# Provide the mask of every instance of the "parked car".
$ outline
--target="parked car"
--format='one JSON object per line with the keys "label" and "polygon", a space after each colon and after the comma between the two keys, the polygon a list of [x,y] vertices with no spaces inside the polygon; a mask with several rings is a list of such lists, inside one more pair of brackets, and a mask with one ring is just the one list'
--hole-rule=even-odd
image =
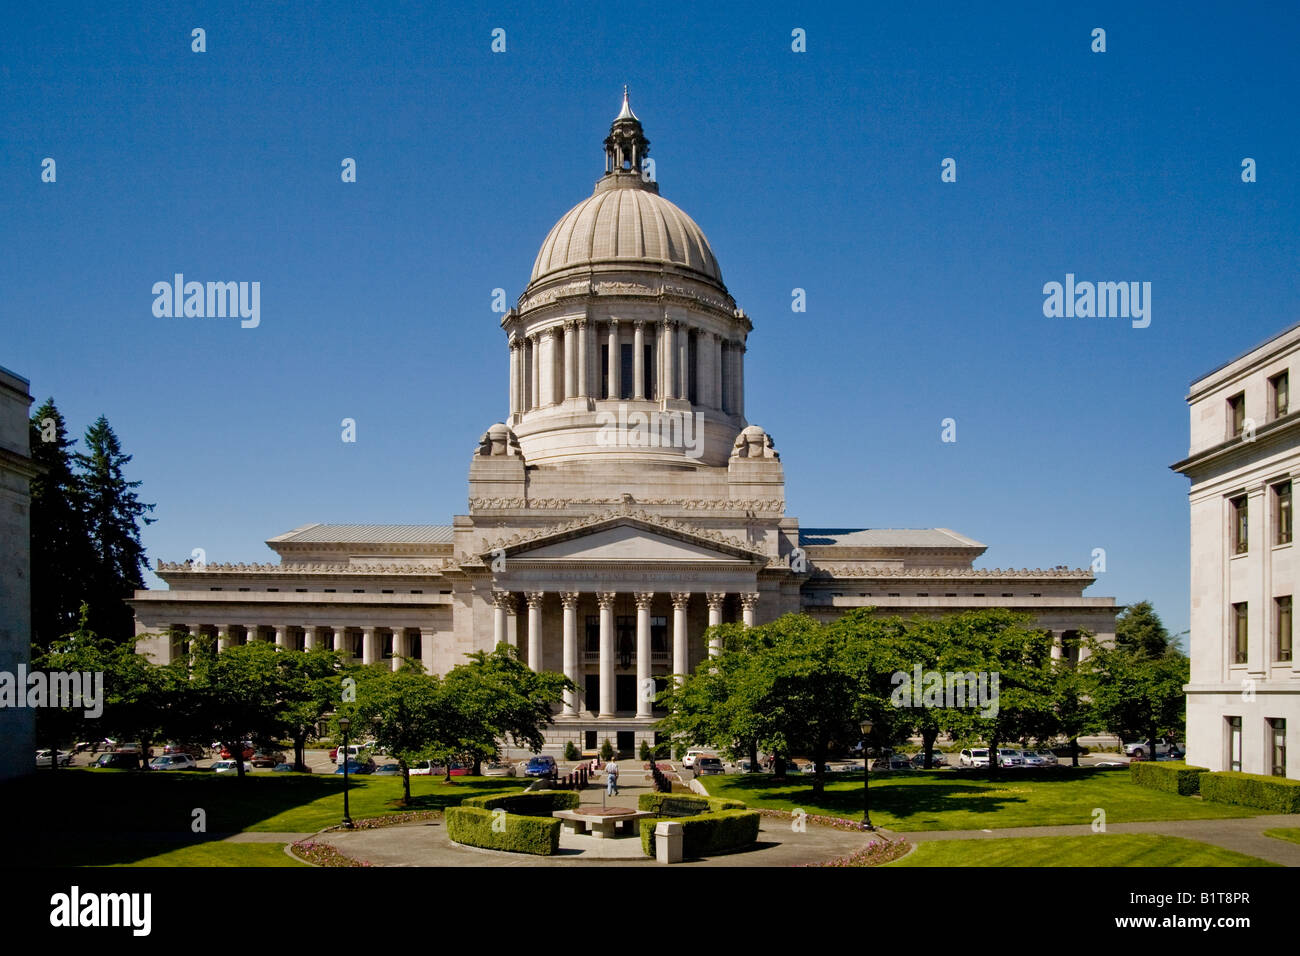
{"label": "parked car", "polygon": [[492,762],[484,766],[482,772],[484,776],[495,777],[513,776],[513,769],[512,765],[501,762]]}
{"label": "parked car", "polygon": [[139,770],[141,766],[141,755],[137,752],[125,752],[113,751],[99,756],[93,765],[103,769]]}
{"label": "parked car", "polygon": [[558,769],[554,757],[547,755],[536,755],[529,759],[525,767],[524,776],[533,777],[543,777],[558,774]]}
{"label": "parked car", "polygon": [[691,768],[697,776],[717,774],[725,773],[722,760],[715,756],[698,756]]}
{"label": "parked car", "polygon": [[[50,749],[42,750],[36,752],[36,767],[51,767],[55,765],[55,760]],[[72,756],[71,752],[60,750],[57,753],[57,766],[69,766],[71,762]]]}
{"label": "parked car", "polygon": [[1049,766],[1047,760],[1040,755],[1037,751],[1031,750],[1022,750],[1020,753],[1022,760],[1023,766],[1027,768],[1041,768]]}
{"label": "parked car", "polygon": [[432,775],[436,773],[445,773],[444,766],[433,760],[424,760],[411,765],[408,772],[412,776]]}
{"label": "parked car", "polygon": [[[273,772],[295,772],[294,764],[287,762],[282,762],[277,764],[272,768]],[[304,766],[304,772],[311,772],[309,768]]]}
{"label": "parked car", "polygon": [[[933,751],[931,763],[932,768],[944,767],[948,766],[946,755],[937,751]],[[924,769],[924,752],[920,751],[911,758],[911,766],[915,769]]]}
{"label": "parked car", "polygon": [[[1131,757],[1150,758],[1150,750],[1147,740],[1124,744],[1124,751],[1127,756]],[[1157,757],[1164,755],[1175,754],[1181,755],[1185,752],[1179,743],[1170,743],[1166,741],[1157,741],[1155,747],[1155,753]]]}
{"label": "parked car", "polygon": [[[1071,758],[1071,749],[1068,742],[1061,745],[1055,746],[1051,748],[1051,753],[1058,758]],[[1079,756],[1087,756],[1090,752],[1089,748],[1079,745],[1078,750]]]}
{"label": "parked car", "polygon": [[704,756],[713,756],[710,750],[703,748],[689,748],[686,753],[682,761],[682,767],[688,769],[692,768],[699,757]]}
{"label": "parked car", "polygon": [[203,759],[206,755],[206,749],[202,746],[197,744],[169,743],[164,746],[163,751],[163,755],[180,754],[187,754],[195,760]]}
{"label": "parked car", "polygon": [[736,761],[733,766],[736,773],[750,773],[751,763],[748,758],[743,758]]}
{"label": "parked car", "polygon": [[[373,769],[373,764],[363,764],[354,760],[348,760],[346,763],[346,773],[349,775],[355,775],[370,774]],[[345,764],[339,764],[334,773],[340,775],[345,773]]]}
{"label": "parked car", "polygon": [[375,776],[401,776],[401,768],[399,764],[395,763],[387,763],[376,768],[371,774]]}
{"label": "parked car", "polygon": [[[226,773],[238,773],[238,764],[234,759],[216,760],[211,766],[212,771],[219,774]],[[244,762],[244,773],[253,773],[253,768],[251,763]]]}
{"label": "parked car", "polygon": [[1012,748],[998,748],[998,765],[1002,767],[1024,767],[1024,759],[1020,751]]}
{"label": "parked car", "polygon": [[276,764],[285,762],[285,754],[278,752],[256,752],[251,757],[250,761],[254,767],[269,767],[273,768]]}
{"label": "parked car", "polygon": [[961,750],[959,757],[959,763],[961,767],[978,768],[985,768],[989,767],[989,752],[987,748],[970,748]]}
{"label": "parked car", "polygon": [[[346,754],[350,759],[357,760],[361,759],[366,749],[364,745],[354,744],[349,744],[346,750]],[[331,753],[331,760],[340,764],[343,758],[343,754],[340,748],[335,748]]]}
{"label": "parked car", "polygon": [[1046,766],[1058,766],[1058,759],[1051,749],[1041,748],[1034,752],[1044,760]]}
{"label": "parked car", "polygon": [[197,763],[193,757],[183,753],[179,754],[162,755],[153,759],[148,765],[150,770],[197,770]]}
{"label": "parked car", "polygon": [[898,770],[908,770],[912,769],[912,764],[910,759],[906,754],[892,753],[887,756],[879,758],[870,766],[873,771]]}
{"label": "parked car", "polygon": [[[245,761],[249,761],[254,755],[254,750],[251,743],[244,741],[242,757]],[[234,760],[233,756],[227,745],[222,745],[219,752],[220,756],[223,760]]]}

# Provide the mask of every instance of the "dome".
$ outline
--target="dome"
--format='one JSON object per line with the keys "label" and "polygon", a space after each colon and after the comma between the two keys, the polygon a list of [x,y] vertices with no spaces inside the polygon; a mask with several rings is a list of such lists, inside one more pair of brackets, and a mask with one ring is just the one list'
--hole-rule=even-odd
{"label": "dome", "polygon": [[599,184],[595,194],[570,209],[551,230],[542,245],[532,271],[531,282],[553,273],[602,263],[679,266],[722,285],[722,276],[709,242],[698,225],[676,205],[641,185],[639,176],[614,174]]}

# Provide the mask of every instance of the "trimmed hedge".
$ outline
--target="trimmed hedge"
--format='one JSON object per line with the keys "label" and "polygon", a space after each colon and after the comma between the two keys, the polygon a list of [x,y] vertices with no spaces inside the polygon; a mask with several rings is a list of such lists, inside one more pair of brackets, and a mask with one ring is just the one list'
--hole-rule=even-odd
{"label": "trimmed hedge", "polygon": [[[677,818],[670,821],[683,826],[683,857],[692,858],[727,851],[757,842],[761,815],[756,810],[728,809],[717,812],[708,812],[690,817]],[[643,852],[650,857],[655,857],[654,830],[660,819],[641,819],[639,823]]]}
{"label": "trimmed hedge", "polygon": [[558,852],[561,824],[559,818],[504,814],[505,828],[499,832],[493,830],[493,823],[496,816],[491,810],[474,807],[461,806],[446,808],[445,819],[449,838],[455,843],[498,850],[539,855],[553,855]]}
{"label": "trimmed hedge", "polygon": [[733,799],[681,794],[648,793],[638,796],[638,810],[659,813],[660,805],[666,800],[670,800],[679,805],[697,808],[700,813],[747,809],[743,802]]}
{"label": "trimmed hedge", "polygon": [[1277,813],[1300,813],[1300,780],[1288,778],[1228,771],[1205,773],[1200,779],[1200,791],[1203,798],[1212,801],[1255,807]]}
{"label": "trimmed hedge", "polygon": [[1177,762],[1157,762],[1140,761],[1129,764],[1132,783],[1152,789],[1186,796],[1199,793],[1201,776],[1209,772],[1207,768],[1192,766]]}
{"label": "trimmed hedge", "polygon": [[502,808],[513,814],[534,817],[550,817],[554,811],[576,809],[580,804],[578,792],[547,790],[528,792],[521,790],[500,794],[493,794],[470,797],[463,800],[460,805],[466,807],[474,807],[487,810]]}

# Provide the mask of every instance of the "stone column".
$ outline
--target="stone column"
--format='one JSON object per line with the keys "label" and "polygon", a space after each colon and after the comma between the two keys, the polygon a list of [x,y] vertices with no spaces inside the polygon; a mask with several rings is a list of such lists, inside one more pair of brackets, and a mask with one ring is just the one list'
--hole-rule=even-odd
{"label": "stone column", "polygon": [[[722,608],[726,595],[721,592],[709,592],[707,596],[708,608],[708,624],[710,628],[718,626],[722,623]],[[708,641],[708,655],[713,658],[721,653],[721,639],[714,634]]]}
{"label": "stone column", "polygon": [[425,669],[425,673],[429,675],[435,674],[434,641],[436,630],[431,627],[420,627],[421,641],[421,662]]}
{"label": "stone column", "polygon": [[576,333],[576,325],[574,321],[570,320],[563,323],[563,359],[564,367],[563,371],[564,397],[567,400],[577,396],[577,367],[576,354],[577,350]]}
{"label": "stone column", "polygon": [[676,324],[675,337],[677,344],[677,367],[678,397],[688,401],[690,397],[689,343],[690,337],[690,330],[687,324],[680,322]]}
{"label": "stone column", "polygon": [[611,319],[609,323],[608,346],[608,372],[609,388],[608,399],[618,400],[621,393],[619,378],[621,364],[619,352],[618,319]]}
{"label": "stone column", "polygon": [[637,696],[636,713],[638,717],[648,718],[652,716],[653,701],[646,698],[647,681],[651,681],[651,650],[650,617],[651,604],[654,596],[653,592],[637,592],[635,596],[637,612],[637,654],[636,659],[637,681]]}
{"label": "stone column", "polygon": [[598,592],[600,631],[600,659],[599,663],[600,685],[599,717],[615,716],[614,629],[614,604],[617,596],[616,592]]}
{"label": "stone column", "polygon": [[520,364],[519,357],[519,340],[513,334],[508,341],[509,353],[509,411],[512,416],[517,415],[520,410],[519,404],[520,392],[518,381],[518,376]]}
{"label": "stone column", "polygon": [[391,670],[396,671],[400,668],[401,662],[401,658],[407,656],[405,645],[405,633],[403,628],[397,627],[392,627],[392,647]]}
{"label": "stone column", "polygon": [[[560,592],[563,609],[563,674],[576,685],[580,685],[578,670],[578,653],[576,608],[580,592]],[[577,714],[577,691],[565,690],[563,714],[573,716]]]}
{"label": "stone column", "polygon": [[288,646],[288,629],[286,625],[280,624],[275,625],[275,645],[278,650],[285,650]]}
{"label": "stone column", "polygon": [[363,654],[362,661],[363,665],[373,664],[381,659],[378,634],[376,626],[368,626],[363,628]]}
{"label": "stone column", "polygon": [[530,409],[536,409],[540,404],[540,341],[537,335],[529,336],[529,355],[528,368],[529,374],[528,391],[528,404]]}
{"label": "stone column", "polygon": [[588,346],[589,330],[589,325],[587,321],[581,319],[576,322],[577,334],[577,394],[581,399],[589,396],[589,350]]}
{"label": "stone column", "polygon": [[304,626],[304,651],[314,650],[316,646],[316,628],[313,626]]}
{"label": "stone column", "polygon": [[506,611],[507,615],[506,626],[506,641],[512,647],[518,648],[518,602],[514,594],[508,592],[506,596]]}
{"label": "stone column", "polygon": [[333,636],[333,649],[338,652],[344,653],[350,656],[349,651],[346,645],[346,628],[336,626],[332,628]]}
{"label": "stone column", "polygon": [[688,659],[687,608],[691,596],[689,592],[672,592],[671,597],[674,609],[673,618],[673,673],[683,678],[688,672]]}
{"label": "stone column", "polygon": [[540,387],[540,403],[544,406],[554,404],[556,400],[557,389],[556,374],[556,330],[554,326],[541,330]]}
{"label": "stone column", "polygon": [[662,393],[664,398],[673,399],[678,397],[675,376],[676,365],[674,352],[675,344],[674,327],[675,323],[668,319],[664,319],[662,323],[661,349],[662,355]]}
{"label": "stone column", "polygon": [[1050,656],[1053,661],[1057,661],[1062,660],[1064,656],[1062,643],[1061,639],[1062,635],[1054,631],[1049,631],[1052,642],[1050,652]]}
{"label": "stone column", "polygon": [[494,612],[494,631],[493,644],[494,648],[498,645],[506,641],[506,600],[507,592],[501,591],[494,591],[492,597]]}
{"label": "stone column", "polygon": [[710,364],[712,368],[710,403],[714,408],[722,409],[722,363],[721,336],[716,333],[710,333],[707,340]]}
{"label": "stone column", "polygon": [[224,651],[230,647],[231,641],[231,632],[234,625],[224,624],[219,627],[217,641],[218,652]]}
{"label": "stone column", "polygon": [[759,599],[759,595],[756,591],[749,593],[742,593],[740,596],[742,604],[743,614],[743,622],[745,627],[750,627],[754,626],[755,618],[755,607]]}
{"label": "stone column", "polygon": [[736,399],[733,412],[740,418],[744,418],[744,356],[746,352],[745,343],[741,342],[736,345],[735,350],[736,354]]}
{"label": "stone column", "polygon": [[544,592],[538,591],[525,592],[528,609],[528,657],[529,667],[536,672],[543,670],[542,619],[542,608]]}
{"label": "stone column", "polygon": [[637,320],[633,322],[634,332],[633,357],[634,380],[633,385],[633,399],[646,399],[644,360],[644,321]]}

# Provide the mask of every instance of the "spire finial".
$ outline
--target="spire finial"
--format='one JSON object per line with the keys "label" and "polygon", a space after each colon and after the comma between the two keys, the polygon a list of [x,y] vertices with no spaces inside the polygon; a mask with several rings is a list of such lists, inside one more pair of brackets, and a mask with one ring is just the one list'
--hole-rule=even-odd
{"label": "spire finial", "polygon": [[626,84],[623,85],[623,100],[621,110],[616,118],[615,122],[626,119],[639,120],[632,111],[630,107],[628,88]]}

